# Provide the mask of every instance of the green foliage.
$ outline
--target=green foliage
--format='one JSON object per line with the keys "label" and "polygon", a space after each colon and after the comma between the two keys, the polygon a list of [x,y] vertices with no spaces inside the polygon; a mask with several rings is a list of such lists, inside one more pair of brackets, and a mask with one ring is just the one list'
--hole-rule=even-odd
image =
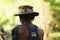
{"label": "green foliage", "polygon": [[58,27],[54,27],[54,29],[57,28],[55,29],[60,30],[60,22],[57,20],[60,19],[60,2],[55,2],[59,0],[52,0],[48,1],[50,0],[44,0],[50,3],[51,10],[53,11],[53,17],[58,23]]}
{"label": "green foliage", "polygon": [[60,7],[52,6],[51,7],[51,8],[54,12],[53,16],[56,21],[59,17],[60,19]]}
{"label": "green foliage", "polygon": [[53,16],[56,21],[59,17],[60,19],[60,3],[54,3],[54,5],[51,5],[51,8],[54,12]]}
{"label": "green foliage", "polygon": [[58,7],[56,6],[60,7],[60,2],[51,2],[51,4],[50,2],[51,6],[55,6]]}
{"label": "green foliage", "polygon": [[44,0],[45,2],[49,2],[51,0]]}
{"label": "green foliage", "polygon": [[[0,29],[2,28],[4,28],[4,30],[7,31],[9,36],[11,35],[11,30],[13,26],[15,25],[15,21],[14,21],[15,20],[12,15],[13,15],[13,13],[15,13],[16,11],[15,11],[15,5],[14,4],[16,2],[16,0],[0,0]],[[1,31],[1,30],[0,31]]]}
{"label": "green foliage", "polygon": [[2,26],[8,22],[9,22],[7,18],[5,18],[2,16],[0,16],[0,28],[2,28]]}
{"label": "green foliage", "polygon": [[0,28],[4,27],[3,26],[3,25],[7,25],[7,24],[11,26],[14,26],[15,25],[15,21],[14,21],[13,17],[9,17],[11,18],[7,17],[9,18],[6,17],[4,16],[0,16]]}
{"label": "green foliage", "polygon": [[54,11],[53,17],[56,21],[59,17],[60,19],[60,2],[56,2],[56,0],[43,0],[46,1],[50,2],[51,10]]}
{"label": "green foliage", "polygon": [[58,23],[58,27],[56,28],[59,32],[60,30],[60,24],[58,20],[59,18],[60,20],[60,2],[57,2],[53,1],[49,3],[52,5],[50,5],[52,10],[54,11],[53,16],[53,17]]}
{"label": "green foliage", "polygon": [[51,2],[54,3],[52,2],[56,0],[54,0],[44,0],[44,2]]}
{"label": "green foliage", "polygon": [[60,40],[60,32],[56,32],[52,33],[49,33],[49,38],[52,40]]}

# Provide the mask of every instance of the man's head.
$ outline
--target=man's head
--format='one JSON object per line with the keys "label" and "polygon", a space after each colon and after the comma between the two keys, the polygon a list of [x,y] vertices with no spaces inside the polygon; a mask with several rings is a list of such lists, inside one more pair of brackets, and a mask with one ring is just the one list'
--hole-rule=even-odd
{"label": "man's head", "polygon": [[19,16],[21,21],[28,21],[26,22],[31,21],[35,18],[34,17],[39,15],[39,13],[37,12],[33,12],[33,7],[28,5],[23,5],[25,6],[19,6],[19,13],[21,14],[17,14],[14,16]]}
{"label": "man's head", "polygon": [[28,15],[21,15],[22,16],[19,16],[21,24],[22,23],[27,22],[31,21],[30,22],[33,20],[34,20],[34,16]]}

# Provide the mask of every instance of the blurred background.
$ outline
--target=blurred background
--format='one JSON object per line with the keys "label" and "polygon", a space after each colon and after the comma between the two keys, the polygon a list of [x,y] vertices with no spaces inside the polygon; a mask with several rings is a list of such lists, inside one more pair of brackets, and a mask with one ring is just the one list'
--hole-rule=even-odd
{"label": "blurred background", "polygon": [[[30,5],[33,6],[34,8],[33,7],[34,11],[39,12],[40,13],[39,16],[36,17],[33,23],[39,26],[39,28],[42,28],[44,30],[44,40],[60,40],[60,0],[0,0],[0,29],[2,28],[4,28],[4,30],[8,33],[8,36],[9,36],[9,40],[13,40],[11,39],[11,31],[12,29],[15,25],[20,24],[19,20],[20,21],[18,16],[16,17],[13,15],[18,13],[18,7],[22,5]],[[0,40],[2,40],[0,36]],[[0,33],[1,34],[1,32]],[[1,31],[1,30],[0,30]]]}

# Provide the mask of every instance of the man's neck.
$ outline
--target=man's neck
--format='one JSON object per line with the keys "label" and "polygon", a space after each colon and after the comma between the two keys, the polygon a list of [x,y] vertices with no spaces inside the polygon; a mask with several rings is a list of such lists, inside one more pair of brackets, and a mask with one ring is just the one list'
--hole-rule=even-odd
{"label": "man's neck", "polygon": [[33,28],[33,26],[34,26],[32,22],[24,22],[27,23],[29,25],[31,25],[29,26]]}

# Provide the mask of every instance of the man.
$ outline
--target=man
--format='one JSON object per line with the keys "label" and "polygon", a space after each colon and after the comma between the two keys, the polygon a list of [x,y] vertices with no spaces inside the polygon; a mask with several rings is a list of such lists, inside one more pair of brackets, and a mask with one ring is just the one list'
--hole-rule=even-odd
{"label": "man", "polygon": [[20,6],[19,9],[19,14],[15,14],[15,16],[19,16],[21,24],[22,25],[17,25],[17,26],[13,28],[12,33],[12,40],[43,40],[44,32],[43,30],[38,28],[38,26],[34,25],[32,22],[37,15],[38,17],[39,13],[37,12],[33,12],[33,7],[28,5],[23,5],[25,6]]}

